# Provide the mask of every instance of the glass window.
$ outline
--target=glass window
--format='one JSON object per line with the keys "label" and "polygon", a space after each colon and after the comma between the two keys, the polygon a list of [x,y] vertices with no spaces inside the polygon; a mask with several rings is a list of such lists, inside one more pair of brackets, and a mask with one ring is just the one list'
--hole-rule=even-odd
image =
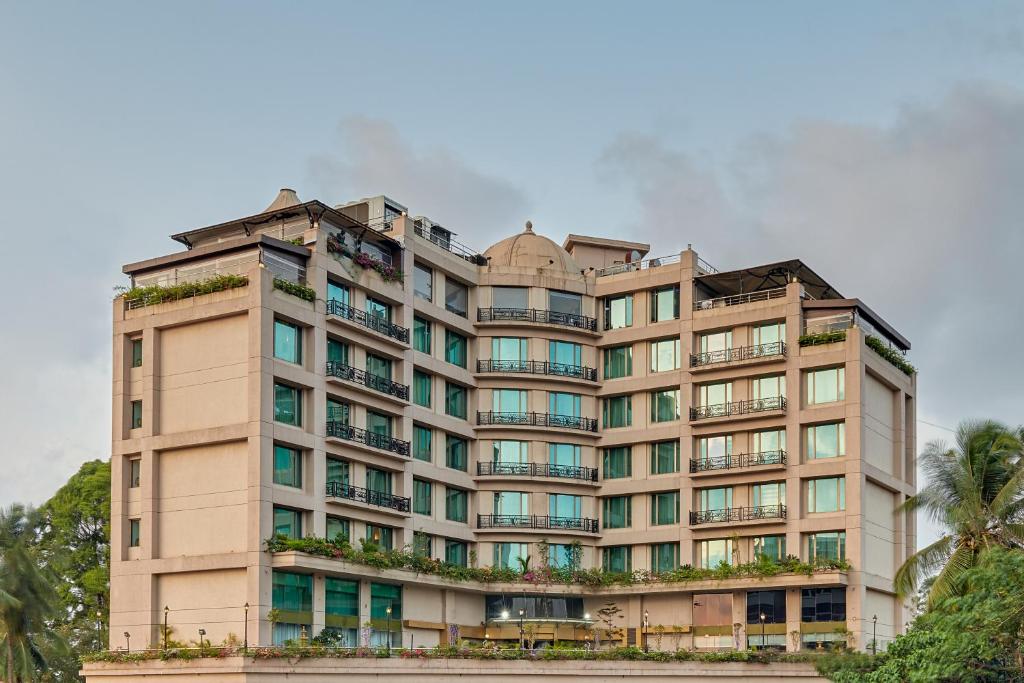
{"label": "glass window", "polygon": [[140,547],[141,531],[141,519],[129,519],[129,547]]}
{"label": "glass window", "polygon": [[432,301],[433,277],[433,270],[419,263],[414,263],[414,293],[416,297],[423,299],[427,301]]}
{"label": "glass window", "polygon": [[432,515],[432,486],[431,482],[414,478],[413,485],[413,512],[419,514],[428,515]]}
{"label": "glass window", "polygon": [[392,376],[392,360],[369,354],[366,355],[366,370],[369,374],[386,379],[390,380]]}
{"label": "glass window", "polygon": [[492,339],[492,360],[499,361],[509,361],[518,362],[527,360],[527,354],[528,344],[527,339],[523,338],[507,337],[496,337]]}
{"label": "glass window", "polygon": [[807,372],[807,405],[819,404],[845,400],[845,375],[843,367],[820,370]]}
{"label": "glass window", "polygon": [[777,562],[783,560],[786,556],[786,544],[784,535],[772,535],[768,536],[759,536],[753,538],[753,552],[755,560],[761,557],[767,558]]}
{"label": "glass window", "polygon": [[389,323],[391,322],[391,306],[384,302],[368,297],[366,298],[366,312],[371,316]]}
{"label": "glass window", "polygon": [[602,500],[602,523],[603,528],[608,529],[627,528],[631,526],[631,496],[619,496],[617,497],[609,497]]}
{"label": "glass window", "polygon": [[556,313],[560,313],[570,315],[582,315],[582,296],[579,294],[554,290],[549,290],[549,311]]}
{"label": "glass window", "polygon": [[846,622],[846,592],[843,587],[837,588],[818,588],[802,589],[801,602],[801,621],[810,623],[817,622]]}
{"label": "glass window", "polygon": [[498,568],[509,568],[518,569],[520,566],[520,560],[525,560],[529,555],[529,544],[525,543],[505,543],[494,543],[494,566]]}
{"label": "glass window", "polygon": [[432,462],[432,432],[430,428],[417,424],[413,424],[413,442],[412,446],[414,458],[423,461],[428,462]]}
{"label": "glass window", "polygon": [[274,483],[298,488],[302,488],[302,459],[300,450],[274,444],[274,468],[273,479]]}
{"label": "glass window", "polygon": [[776,376],[760,377],[752,380],[752,398],[756,400],[784,397],[786,389],[785,380],[785,375],[774,375]]}
{"label": "glass window", "polygon": [[833,458],[845,455],[845,422],[809,426],[806,431],[807,451],[808,460]]}
{"label": "glass window", "polygon": [[494,514],[499,515],[519,516],[528,514],[528,503],[529,495],[524,492],[494,492]]}
{"label": "glass window", "polygon": [[468,288],[463,284],[450,278],[446,277],[445,282],[446,286],[445,297],[445,304],[446,310],[462,317],[468,317]]}
{"label": "glass window", "polygon": [[564,392],[549,392],[549,413],[562,416],[580,417],[581,413],[581,395]]}
{"label": "glass window", "polygon": [[413,338],[413,346],[415,350],[431,355],[431,324],[428,320],[418,317],[414,317]]}
{"label": "glass window", "polygon": [[452,565],[464,567],[468,566],[468,546],[466,542],[448,539],[445,539],[445,562]]}
{"label": "glass window", "polygon": [[142,400],[135,400],[130,402],[131,416],[131,429],[137,429],[142,427]]}
{"label": "glass window", "polygon": [[549,361],[553,364],[557,364],[569,366],[582,366],[582,348],[580,344],[571,342],[551,340],[549,343]]}
{"label": "glass window", "polygon": [[519,413],[528,412],[528,393],[526,390],[514,389],[494,389],[492,393],[492,408],[494,412],[513,413]]}
{"label": "glass window", "polygon": [[619,296],[605,299],[604,311],[605,329],[609,330],[632,326],[633,322],[633,294],[626,294]]}
{"label": "glass window", "polygon": [[467,491],[451,487],[446,487],[446,519],[450,521],[461,522],[466,523],[468,514],[468,496]]}
{"label": "glass window", "polygon": [[807,511],[811,513],[834,512],[845,510],[845,477],[834,477],[830,478],[811,479],[807,483]]}
{"label": "glass window", "polygon": [[786,434],[784,429],[780,430],[766,430],[752,433],[752,452],[757,453],[761,453],[786,450]]}
{"label": "glass window", "polygon": [[275,421],[290,425],[301,426],[301,405],[300,390],[291,386],[274,383],[274,417]]}
{"label": "glass window", "polygon": [[625,346],[612,347],[604,349],[604,379],[612,379],[630,376],[632,373],[632,345],[623,345]]}
{"label": "glass window", "polygon": [[651,525],[677,524],[679,521],[679,491],[668,492],[652,494],[651,499]]}
{"label": "glass window", "polygon": [[701,489],[698,494],[699,506],[700,511],[722,510],[732,508],[733,492],[732,487],[718,487],[714,488]]}
{"label": "glass window", "polygon": [[528,288],[522,287],[515,287],[495,286],[491,288],[492,294],[492,307],[503,309],[528,309]]}
{"label": "glass window", "polygon": [[632,458],[631,447],[627,446],[621,446],[619,447],[607,448],[603,450],[603,478],[607,479],[626,478],[631,476],[631,470]]}
{"label": "glass window", "polygon": [[549,551],[548,562],[548,566],[554,568],[569,568],[573,566],[575,561],[573,554],[573,547],[568,544],[561,544],[553,543],[548,546]]}
{"label": "glass window", "polygon": [[835,532],[823,532],[808,535],[808,561],[812,563],[816,561],[836,561],[845,560],[845,531],[837,531]]}
{"label": "glass window", "polygon": [[348,345],[343,342],[331,338],[327,338],[327,361],[337,363],[343,365],[349,365],[349,352]]}
{"label": "glass window", "polygon": [[326,538],[335,541],[343,540],[347,542],[350,538],[350,521],[344,518],[328,515],[326,518]]}
{"label": "glass window", "polygon": [[651,422],[662,422],[676,420],[680,419],[679,389],[669,390],[656,391],[651,393]]}
{"label": "glass window", "polygon": [[548,494],[549,510],[549,515],[553,517],[578,518],[582,517],[582,499],[580,495],[556,494]]}
{"label": "glass window", "polygon": [[763,507],[784,505],[786,501],[785,482],[770,482],[770,483],[752,484],[752,503],[754,507]]}
{"label": "glass window", "polygon": [[277,507],[273,507],[273,515],[275,535],[283,535],[289,538],[297,539],[302,537],[301,513],[292,509]]}
{"label": "glass window", "polygon": [[658,442],[650,444],[650,471],[653,475],[679,472],[680,466],[679,459],[680,444],[678,440]]}
{"label": "glass window", "polygon": [[465,439],[448,434],[446,434],[446,466],[450,468],[459,470],[466,471],[468,466],[467,447],[467,443]]}
{"label": "glass window", "polygon": [[650,346],[651,368],[651,372],[662,372],[672,370],[679,369],[680,365],[680,339],[678,338],[660,340],[651,342]]}
{"label": "glass window", "polygon": [[624,395],[605,398],[603,401],[603,411],[602,420],[604,428],[610,428],[627,427],[631,425],[632,416],[630,395]]}
{"label": "glass window", "polygon": [[297,364],[301,362],[301,328],[295,325],[278,320],[274,320],[274,358]]}
{"label": "glass window", "polygon": [[701,407],[716,406],[731,403],[732,399],[731,392],[732,386],[731,382],[700,385],[698,391],[698,405]]}
{"label": "glass window", "polygon": [[346,485],[350,485],[350,462],[334,458],[327,458],[327,483],[336,483]]}
{"label": "glass window", "polygon": [[371,595],[370,616],[372,620],[380,620],[385,623],[374,625],[374,630],[378,629],[387,633],[387,623],[390,615],[390,624],[392,632],[397,632],[401,630],[402,612],[402,587],[398,585],[371,583],[370,589]]}
{"label": "glass window", "polygon": [[337,301],[348,306],[350,303],[350,291],[348,286],[342,285],[329,280],[328,279],[327,292],[327,297],[328,301]]}
{"label": "glass window", "polygon": [[732,452],[732,435],[719,435],[721,436],[703,437],[698,439],[697,455],[699,460],[705,467],[720,468],[725,468],[730,464]]}
{"label": "glass window", "polygon": [[433,377],[428,374],[414,369],[413,378],[413,402],[417,405],[429,408],[431,405],[432,383]]}
{"label": "glass window", "polygon": [[446,328],[446,336],[445,357],[446,361],[459,367],[467,368],[467,341],[466,337]]}
{"label": "glass window", "polygon": [[131,342],[131,351],[132,367],[141,367],[143,359],[143,352],[142,339],[133,339]]}
{"label": "glass window", "polygon": [[679,567],[679,543],[660,543],[650,545],[651,561],[651,572],[666,572],[674,570]]}
{"label": "glass window", "polygon": [[392,420],[391,416],[371,411],[367,411],[366,418],[366,430],[371,433],[386,437],[392,437]]}
{"label": "glass window", "polygon": [[700,353],[706,353],[725,352],[732,348],[732,331],[729,330],[706,334],[701,335],[699,345]]}
{"label": "glass window", "polygon": [[384,550],[393,550],[393,529],[390,527],[386,527],[369,524],[367,524],[365,537],[368,542],[376,544],[379,549]]}
{"label": "glass window", "polygon": [[329,577],[325,577],[325,614],[331,616],[358,616],[359,610],[359,582],[354,580],[348,580]]}
{"label": "glass window", "polygon": [[367,489],[378,493],[391,494],[393,477],[391,472],[386,471],[374,468],[366,467],[366,475]]}
{"label": "glass window", "polygon": [[507,440],[497,440],[492,443],[493,453],[493,462],[522,464],[528,462],[528,443],[523,441]]}
{"label": "glass window", "polygon": [[651,294],[651,321],[656,322],[665,321],[679,318],[679,285],[661,289],[653,290]]}
{"label": "glass window", "polygon": [[445,386],[446,393],[445,398],[446,399],[445,406],[447,415],[463,419],[467,417],[467,391],[465,387],[446,381]]}
{"label": "glass window", "polygon": [[[766,590],[764,591],[747,591],[747,616],[746,620],[748,624],[762,624],[762,614],[764,617],[763,624],[786,624],[786,590]],[[751,643],[760,641],[751,638]],[[753,635],[749,628],[748,635]]]}
{"label": "glass window", "polygon": [[764,344],[770,344],[785,341],[785,322],[776,322],[753,326],[752,329],[752,345],[756,346]]}
{"label": "glass window", "polygon": [[715,568],[722,564],[732,565],[733,556],[733,543],[731,539],[717,539],[713,540],[705,540],[699,542],[699,550],[700,566],[704,568]]}
{"label": "glass window", "polygon": [[330,397],[327,397],[327,417],[329,422],[334,422],[347,425],[349,424],[350,408],[349,404],[341,402]]}
{"label": "glass window", "polygon": [[611,546],[602,549],[602,569],[606,572],[626,573],[632,571],[632,546]]}
{"label": "glass window", "polygon": [[283,611],[292,612],[311,612],[313,599],[313,576],[306,574],[296,574],[272,570],[272,608]]}
{"label": "glass window", "polygon": [[129,488],[136,488],[140,487],[141,473],[141,459],[137,458],[129,459]]}
{"label": "glass window", "polygon": [[581,463],[581,445],[562,443],[549,443],[549,463],[553,465],[572,467],[579,467]]}

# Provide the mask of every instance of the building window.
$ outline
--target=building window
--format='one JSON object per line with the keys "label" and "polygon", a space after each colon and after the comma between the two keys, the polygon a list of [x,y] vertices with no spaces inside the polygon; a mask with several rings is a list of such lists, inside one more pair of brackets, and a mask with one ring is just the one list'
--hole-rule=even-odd
{"label": "building window", "polygon": [[679,285],[674,286],[651,291],[651,322],[660,322],[679,318]]}
{"label": "building window", "polygon": [[774,322],[755,326],[752,327],[751,333],[752,337],[751,341],[753,346],[776,343],[785,341],[785,322]]}
{"label": "building window", "polygon": [[357,643],[357,630],[354,625],[358,624],[359,602],[359,582],[354,580],[348,580],[329,577],[325,577],[324,581],[325,593],[325,629],[341,638],[340,645],[347,647],[354,647]]}
{"label": "building window", "polygon": [[716,568],[722,564],[731,565],[733,558],[733,541],[730,539],[716,539],[712,540],[699,541],[699,555],[701,567],[711,569]]}
{"label": "building window", "polygon": [[417,405],[428,408],[431,406],[432,381],[433,377],[428,374],[414,369],[413,378],[413,402]]}
{"label": "building window", "polygon": [[623,346],[613,347],[604,349],[604,379],[613,379],[630,376],[632,373],[632,345],[625,345]]}
{"label": "building window", "polygon": [[698,500],[699,510],[703,512],[717,510],[722,510],[732,508],[733,492],[732,487],[717,487],[715,488],[700,489],[698,493]]}
{"label": "building window", "polygon": [[468,317],[468,289],[465,285],[450,278],[446,277],[445,306],[446,310],[462,317]]}
{"label": "building window", "polygon": [[676,338],[660,340],[651,342],[650,347],[651,372],[661,372],[679,369],[680,365],[680,338]]}
{"label": "building window", "polygon": [[466,337],[451,330],[446,329],[445,338],[445,358],[447,362],[462,368],[467,368],[467,341]]}
{"label": "building window", "polygon": [[366,541],[375,545],[381,550],[393,550],[393,528],[368,524],[366,526]]}
{"label": "building window", "polygon": [[627,528],[631,527],[631,496],[606,497],[602,501],[602,528],[609,529]]}
{"label": "building window", "polygon": [[549,512],[549,516],[553,517],[570,518],[577,519],[582,517],[582,496],[552,493],[548,494]]}
{"label": "building window", "polygon": [[339,284],[328,279],[327,290],[327,297],[328,301],[336,301],[345,305],[350,305],[350,291],[348,286]]}
{"label": "building window", "polygon": [[274,421],[289,425],[296,426],[301,426],[301,393],[298,388],[282,384],[274,383]]}
{"label": "building window", "polygon": [[466,542],[455,540],[445,539],[445,563],[462,567],[468,566],[468,546]]}
{"label": "building window", "polygon": [[339,484],[348,486],[350,483],[350,474],[351,470],[349,461],[332,458],[327,458],[326,464],[327,482]]}
{"label": "building window", "polygon": [[604,572],[624,573],[632,572],[632,546],[611,546],[602,549],[602,568]]}
{"label": "building window", "polygon": [[492,298],[492,307],[502,309],[511,309],[520,310],[529,308],[528,303],[528,289],[524,287],[495,286],[491,288]]}
{"label": "building window", "polygon": [[[746,621],[748,625],[769,624],[786,624],[786,590],[764,590],[762,591],[747,591],[747,612]],[[759,644],[760,633],[755,635],[755,629],[748,628],[748,639],[751,644]]]}
{"label": "building window", "polygon": [[786,448],[786,433],[784,429],[779,430],[766,430],[752,433],[752,452],[756,453],[760,453],[776,451],[784,451]]}
{"label": "building window", "polygon": [[464,471],[468,469],[467,443],[465,439],[448,434],[446,436],[446,466],[453,469]]}
{"label": "building window", "polygon": [[493,494],[493,504],[494,514],[504,516],[520,516],[529,514],[529,494],[524,492],[506,491],[500,491]]}
{"label": "building window", "polygon": [[605,329],[608,330],[632,326],[633,322],[633,294],[626,294],[619,296],[605,299],[604,311]]}
{"label": "building window", "polygon": [[134,339],[130,341],[131,347],[131,367],[141,367],[143,360],[143,352],[142,339]]}
{"label": "building window", "polygon": [[386,323],[391,323],[392,312],[390,304],[368,297],[366,299],[366,311],[368,315],[378,319]]}
{"label": "building window", "polygon": [[528,443],[523,441],[509,440],[497,440],[492,442],[492,454],[493,462],[498,463],[507,463],[520,464],[527,463]]}
{"label": "building window", "polygon": [[786,493],[785,482],[773,482],[769,483],[754,484],[751,486],[752,500],[753,507],[771,507],[784,505]]}
{"label": "building window", "polygon": [[676,570],[679,566],[679,543],[661,543],[650,545],[651,563],[651,572],[666,572]]}
{"label": "building window", "polygon": [[494,543],[494,561],[493,563],[496,568],[512,568],[519,569],[522,560],[524,562],[529,555],[529,544],[525,543],[517,543],[505,542],[505,543]]}
{"label": "building window", "polygon": [[528,408],[528,391],[519,389],[494,389],[492,392],[492,409],[494,412],[507,413],[520,413],[527,412]]}
{"label": "building window", "polygon": [[433,270],[416,262],[414,265],[414,293],[416,297],[428,301],[432,301],[433,277]]}
{"label": "building window", "polygon": [[724,468],[730,464],[733,440],[730,434],[710,437],[702,437],[698,439],[697,457],[700,463],[705,467],[718,468]]}
{"label": "building window", "polygon": [[564,392],[549,392],[549,413],[560,416],[580,417],[581,413],[581,395]]}
{"label": "building window", "polygon": [[581,464],[581,445],[562,443],[549,443],[549,463],[553,465],[568,467],[579,467]]}
{"label": "building window", "polygon": [[275,535],[283,535],[289,538],[294,539],[302,538],[301,512],[292,509],[279,507],[273,507],[273,522]]}
{"label": "building window", "polygon": [[602,424],[603,428],[612,428],[627,427],[631,425],[632,420],[631,399],[631,395],[625,395],[605,398],[603,404]]}
{"label": "building window", "polygon": [[431,354],[431,322],[419,317],[414,317],[413,336],[413,346],[414,350],[427,354]]}
{"label": "building window", "polygon": [[846,622],[846,592],[843,587],[838,588],[818,588],[802,589],[801,602],[801,621],[809,623],[820,622]]}
{"label": "building window", "polygon": [[582,366],[582,349],[581,345],[577,343],[553,340],[549,342],[549,361],[553,364],[568,366]]}
{"label": "building window", "polygon": [[283,645],[284,641],[298,639],[304,627],[308,632],[312,622],[313,575],[288,573],[275,570],[272,573],[272,609],[288,614],[289,620],[275,623],[272,636],[274,645]]}
{"label": "building window", "polygon": [[[732,402],[732,382],[726,382],[720,383],[700,385],[698,389],[698,407],[721,406]],[[725,414],[724,409],[721,414]],[[716,411],[713,416],[718,414]]]}
{"label": "building window", "polygon": [[782,561],[786,556],[786,544],[784,535],[770,535],[768,536],[759,536],[753,538],[753,553],[755,561],[764,558],[777,562]]}
{"label": "building window", "polygon": [[366,370],[368,374],[388,380],[392,379],[392,361],[372,354],[367,354],[366,359]]}
{"label": "building window", "polygon": [[463,386],[446,381],[445,385],[446,395],[445,409],[447,415],[463,419],[467,417],[467,390]]}
{"label": "building window", "polygon": [[326,518],[326,538],[333,541],[338,542],[343,541],[347,542],[350,538],[350,524],[349,520],[342,518],[328,515]]}
{"label": "building window", "polygon": [[493,361],[519,362],[527,360],[527,350],[528,344],[527,339],[514,337],[496,337],[492,339],[492,352],[491,356]]}
{"label": "building window", "polygon": [[280,320],[274,320],[274,358],[297,364],[301,363],[301,343],[302,333],[300,327]]}
{"label": "building window", "polygon": [[574,555],[573,546],[566,544],[561,544],[553,543],[548,546],[549,553],[548,558],[548,566],[554,568],[572,568],[578,565],[578,560]]}
{"label": "building window", "polygon": [[347,344],[338,340],[327,338],[327,361],[344,365],[349,365],[349,349]]}
{"label": "building window", "polygon": [[387,584],[371,583],[370,590],[371,647],[380,647],[396,643],[401,644],[402,640],[402,586]]}
{"label": "building window", "polygon": [[657,493],[651,495],[651,525],[677,524],[679,521],[679,491],[673,491],[671,492]]}
{"label": "building window", "polygon": [[349,404],[341,402],[328,396],[326,409],[328,422],[330,422],[348,425],[351,411]]}
{"label": "building window", "polygon": [[626,478],[631,476],[632,455],[630,446],[618,446],[620,447],[607,448],[603,450],[603,479],[609,479]]}
{"label": "building window", "polygon": [[297,449],[275,444],[274,449],[274,465],[273,482],[277,484],[298,488],[302,487],[302,453]]}
{"label": "building window", "polygon": [[392,436],[392,420],[391,416],[371,411],[367,411],[366,416],[366,430],[373,434],[388,438]]}
{"label": "building window", "polygon": [[366,488],[371,491],[388,495],[392,494],[392,473],[387,471],[369,467],[366,467]]}
{"label": "building window", "polygon": [[554,290],[549,290],[548,294],[549,310],[554,313],[576,316],[582,315],[582,298],[580,294]]}
{"label": "building window", "polygon": [[704,354],[711,353],[719,353],[727,351],[732,348],[732,330],[726,330],[713,333],[705,334],[700,335],[699,340],[700,353]]}
{"label": "building window", "polygon": [[807,453],[807,460],[833,458],[845,455],[845,422],[809,426],[806,431]]}
{"label": "building window", "polygon": [[141,519],[129,519],[129,547],[140,547],[140,537]]}
{"label": "building window", "polygon": [[837,512],[845,509],[845,477],[834,477],[830,478],[811,479],[807,483],[807,513],[815,513]]}
{"label": "building window", "polygon": [[419,479],[414,479],[413,484],[413,512],[419,514],[428,515],[432,515],[432,486],[431,482]]}
{"label": "building window", "polygon": [[785,375],[776,375],[774,376],[763,377],[752,379],[751,396],[754,400],[784,397],[786,392]]}
{"label": "building window", "polygon": [[433,538],[427,533],[419,531],[414,531],[413,536],[412,552],[415,557],[431,558],[432,554]]}
{"label": "building window", "polygon": [[134,458],[129,460],[129,488],[139,488],[141,479],[141,458]]}
{"label": "building window", "polygon": [[656,391],[650,394],[651,406],[651,421],[656,423],[677,420],[680,418],[680,393],[679,389]]}
{"label": "building window", "polygon": [[838,367],[807,372],[807,404],[811,405],[827,403],[845,400],[845,373],[843,367]]}
{"label": "building window", "polygon": [[413,424],[413,458],[430,463],[432,460],[432,432],[430,428],[417,424]]}
{"label": "building window", "polygon": [[659,442],[650,444],[650,471],[652,475],[671,473],[679,472],[680,467],[679,456],[680,448],[680,444],[678,440]]}
{"label": "building window", "polygon": [[838,531],[836,532],[823,532],[808,535],[808,562],[813,563],[821,561],[840,561],[845,560],[846,531]]}
{"label": "building window", "polygon": [[137,429],[142,427],[142,400],[135,400],[130,402],[131,416],[131,429]]}
{"label": "building window", "polygon": [[446,487],[445,512],[446,520],[465,523],[468,517],[468,493],[464,490],[451,487]]}

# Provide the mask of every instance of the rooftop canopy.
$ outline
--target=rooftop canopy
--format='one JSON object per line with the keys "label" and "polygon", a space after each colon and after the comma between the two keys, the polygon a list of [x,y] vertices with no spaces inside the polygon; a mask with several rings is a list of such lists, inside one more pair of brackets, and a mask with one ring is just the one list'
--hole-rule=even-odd
{"label": "rooftop canopy", "polygon": [[699,287],[708,297],[730,296],[784,287],[788,282],[795,280],[800,282],[808,294],[815,299],[843,298],[837,291],[800,260],[795,259],[731,271],[702,275],[694,279]]}

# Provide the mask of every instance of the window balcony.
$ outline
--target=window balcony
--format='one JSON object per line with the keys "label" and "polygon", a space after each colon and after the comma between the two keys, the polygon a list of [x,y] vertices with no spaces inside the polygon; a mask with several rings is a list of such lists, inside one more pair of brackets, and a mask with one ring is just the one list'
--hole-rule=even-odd
{"label": "window balcony", "polygon": [[565,377],[590,381],[597,381],[597,372],[596,368],[543,361],[509,360],[477,360],[477,373],[510,373],[533,374]]}
{"label": "window balcony", "polygon": [[354,427],[339,421],[328,421],[326,427],[326,436],[362,444],[399,455],[408,457],[410,453],[410,442]]}
{"label": "window balcony", "polygon": [[783,450],[774,450],[752,453],[736,454],[699,459],[690,459],[690,472],[693,473],[755,467],[765,465],[785,465],[787,461],[787,453]]}
{"label": "window balcony", "polygon": [[400,512],[410,512],[410,498],[395,495],[365,488],[353,486],[339,482],[327,482],[326,487],[326,496],[345,499],[386,508]]}
{"label": "window balcony", "polygon": [[574,416],[546,413],[524,412],[509,412],[477,411],[477,424],[481,426],[526,426],[547,427],[597,432],[597,419]]}
{"label": "window balcony", "polygon": [[577,314],[539,309],[507,308],[479,308],[478,313],[478,322],[484,323],[499,322],[519,322],[548,324],[579,329],[591,332],[597,332],[597,322],[595,318]]}
{"label": "window balcony", "polygon": [[694,301],[693,308],[694,311],[705,311],[732,306],[785,298],[786,292],[785,287],[764,290],[708,299]]}
{"label": "window balcony", "polygon": [[690,525],[698,525],[715,523],[742,522],[768,520],[786,520],[786,506],[782,504],[773,505],[752,507],[737,507],[690,512]]}
{"label": "window balcony", "polygon": [[542,516],[536,515],[488,515],[478,514],[478,529],[533,529],[563,531],[577,531],[589,533],[598,533],[598,520],[587,518]]}
{"label": "window balcony", "polygon": [[409,386],[385,378],[337,361],[327,361],[326,372],[328,376],[353,382],[390,396],[405,400],[409,399]]}
{"label": "window balcony", "polygon": [[337,300],[332,299],[327,301],[326,311],[328,315],[333,315],[351,321],[356,324],[403,343],[408,343],[409,337],[409,329],[395,324],[383,318],[355,308]]}
{"label": "window balcony", "polygon": [[482,476],[534,476],[571,479],[593,482],[598,481],[598,472],[596,468],[543,463],[532,463],[494,462],[477,462],[477,475]]}
{"label": "window balcony", "polygon": [[775,411],[785,411],[787,407],[787,402],[785,398],[780,396],[761,399],[755,399],[728,403],[694,407],[690,408],[690,421],[714,418],[734,416]]}
{"label": "window balcony", "polygon": [[784,358],[786,354],[786,343],[780,341],[752,346],[741,347],[690,355],[690,366],[694,368],[739,361],[747,361],[757,359]]}

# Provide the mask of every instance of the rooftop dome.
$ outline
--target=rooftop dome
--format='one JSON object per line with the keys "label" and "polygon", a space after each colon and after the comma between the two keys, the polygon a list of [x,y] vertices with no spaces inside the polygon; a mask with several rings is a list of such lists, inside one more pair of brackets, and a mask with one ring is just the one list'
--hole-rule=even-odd
{"label": "rooftop dome", "polygon": [[494,244],[484,252],[490,266],[508,266],[558,270],[578,276],[581,270],[568,252],[549,238],[534,233],[531,222],[527,221],[523,232]]}
{"label": "rooftop dome", "polygon": [[295,191],[290,188],[281,188],[275,200],[261,213],[267,213],[273,211],[278,211],[302,204]]}

